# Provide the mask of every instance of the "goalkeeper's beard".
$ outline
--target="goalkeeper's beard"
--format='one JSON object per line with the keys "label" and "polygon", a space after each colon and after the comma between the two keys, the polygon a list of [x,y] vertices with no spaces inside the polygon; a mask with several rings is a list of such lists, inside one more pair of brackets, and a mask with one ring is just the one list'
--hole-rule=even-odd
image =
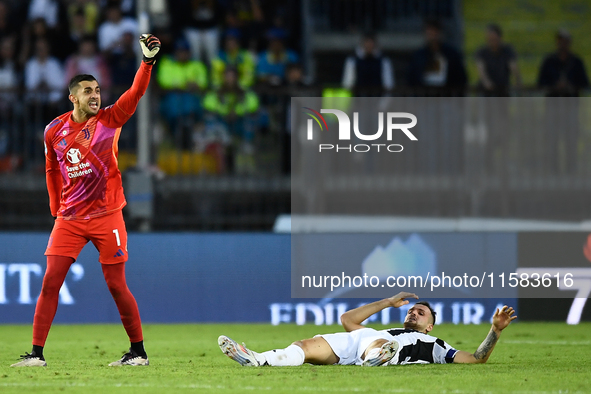
{"label": "goalkeeper's beard", "polygon": [[100,105],[101,105],[100,101],[97,101],[96,104],[96,108],[92,108],[90,105],[90,102],[88,102],[83,106],[80,108],[88,117],[97,115],[100,109]]}

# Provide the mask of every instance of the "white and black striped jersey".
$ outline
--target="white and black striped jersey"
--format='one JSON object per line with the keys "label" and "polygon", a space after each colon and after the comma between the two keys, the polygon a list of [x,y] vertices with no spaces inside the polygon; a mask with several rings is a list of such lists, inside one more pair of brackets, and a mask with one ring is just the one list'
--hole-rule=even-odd
{"label": "white and black striped jersey", "polygon": [[390,365],[398,364],[402,364],[452,363],[458,350],[454,348],[441,339],[412,329],[398,328],[383,330],[392,336],[400,345],[398,353],[390,362]]}

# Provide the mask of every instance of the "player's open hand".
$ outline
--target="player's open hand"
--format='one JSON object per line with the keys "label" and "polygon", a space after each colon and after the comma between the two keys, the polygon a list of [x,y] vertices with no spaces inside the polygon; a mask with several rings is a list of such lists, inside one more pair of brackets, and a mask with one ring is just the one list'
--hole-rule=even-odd
{"label": "player's open hand", "polygon": [[389,299],[392,307],[396,307],[397,308],[410,303],[411,302],[405,299],[410,298],[419,299],[419,298],[416,294],[408,292],[401,292],[396,295],[390,298]]}
{"label": "player's open hand", "polygon": [[511,307],[504,305],[499,311],[498,307],[493,317],[493,325],[496,329],[500,331],[506,328],[511,322],[517,318],[516,314],[514,316],[515,310]]}
{"label": "player's open hand", "polygon": [[139,40],[143,55],[143,61],[147,64],[155,64],[155,58],[161,47],[161,43],[159,39],[155,36],[151,34],[142,34]]}

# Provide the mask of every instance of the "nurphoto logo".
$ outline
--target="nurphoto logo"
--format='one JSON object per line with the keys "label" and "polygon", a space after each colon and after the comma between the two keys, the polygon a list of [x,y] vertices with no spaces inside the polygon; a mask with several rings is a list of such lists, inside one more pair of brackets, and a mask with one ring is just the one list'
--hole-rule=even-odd
{"label": "nurphoto logo", "polygon": [[[405,112],[378,112],[378,131],[372,134],[363,134],[359,129],[359,112],[353,112],[353,132],[356,138],[363,141],[376,141],[380,139],[384,132],[384,117],[386,120],[386,141],[392,141],[395,129],[401,131],[412,141],[418,141],[417,137],[409,130],[417,125],[417,119],[415,115]],[[320,109],[320,113],[311,108],[303,107],[312,112],[307,114],[313,119],[308,119],[307,124],[307,140],[314,140],[314,120],[319,127],[321,131],[329,131],[327,123],[322,114],[326,113],[333,114],[337,117],[338,125],[338,137],[339,141],[351,141],[351,122],[349,116],[343,111],[335,109]],[[319,152],[329,151],[342,152],[358,152],[363,153],[371,151],[375,151],[379,152],[384,151],[394,153],[403,151],[403,146],[399,144],[380,143],[348,144],[337,144],[319,143]],[[398,123],[394,121],[399,119],[406,119],[411,121],[406,123]]]}

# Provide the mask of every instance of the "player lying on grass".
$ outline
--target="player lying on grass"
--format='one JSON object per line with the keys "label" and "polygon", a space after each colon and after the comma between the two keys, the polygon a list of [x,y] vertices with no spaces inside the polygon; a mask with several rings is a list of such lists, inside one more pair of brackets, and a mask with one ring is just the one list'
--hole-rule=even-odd
{"label": "player lying on grass", "polygon": [[104,278],[120,314],[121,320],[131,342],[130,351],[109,366],[135,365],[148,365],[149,361],[143,345],[143,336],[140,316],[136,300],[128,288],[125,277],[125,263],[128,259],[127,234],[121,210],[126,203],[123,191],[121,174],[117,166],[118,144],[121,128],[133,114],[149,83],[152,69],[161,46],[159,39],[150,34],[143,34],[139,42],[144,57],[132,85],[111,107],[101,108],[101,95],[99,83],[93,75],[83,74],[75,76],[69,82],[69,99],[73,105],[73,109],[50,122],[44,132],[46,163],[46,175],[51,215],[56,218],[46,251],[47,265],[39,298],[36,305],[33,324],[32,352],[21,356],[22,360],[11,366],[16,367],[43,367],[47,365],[43,353],[44,346],[58,306],[59,293],[70,266],[74,263],[83,247],[90,241],[94,244],[98,251]]}
{"label": "player lying on grass", "polygon": [[408,311],[402,328],[398,328],[378,331],[360,324],[372,315],[388,307],[399,307],[409,304],[408,298],[419,298],[413,293],[402,292],[394,296],[362,306],[344,313],[341,318],[342,325],[347,332],[341,333],[318,335],[313,338],[295,342],[286,348],[257,353],[223,335],[218,338],[220,349],[229,357],[244,366],[297,366],[307,363],[318,365],[354,365],[373,366],[403,364],[432,363],[486,363],[503,330],[516,318],[513,308],[505,306],[495,312],[491,329],[485,339],[474,353],[457,350],[442,340],[427,334],[434,328],[436,313],[427,302],[417,302]]}

